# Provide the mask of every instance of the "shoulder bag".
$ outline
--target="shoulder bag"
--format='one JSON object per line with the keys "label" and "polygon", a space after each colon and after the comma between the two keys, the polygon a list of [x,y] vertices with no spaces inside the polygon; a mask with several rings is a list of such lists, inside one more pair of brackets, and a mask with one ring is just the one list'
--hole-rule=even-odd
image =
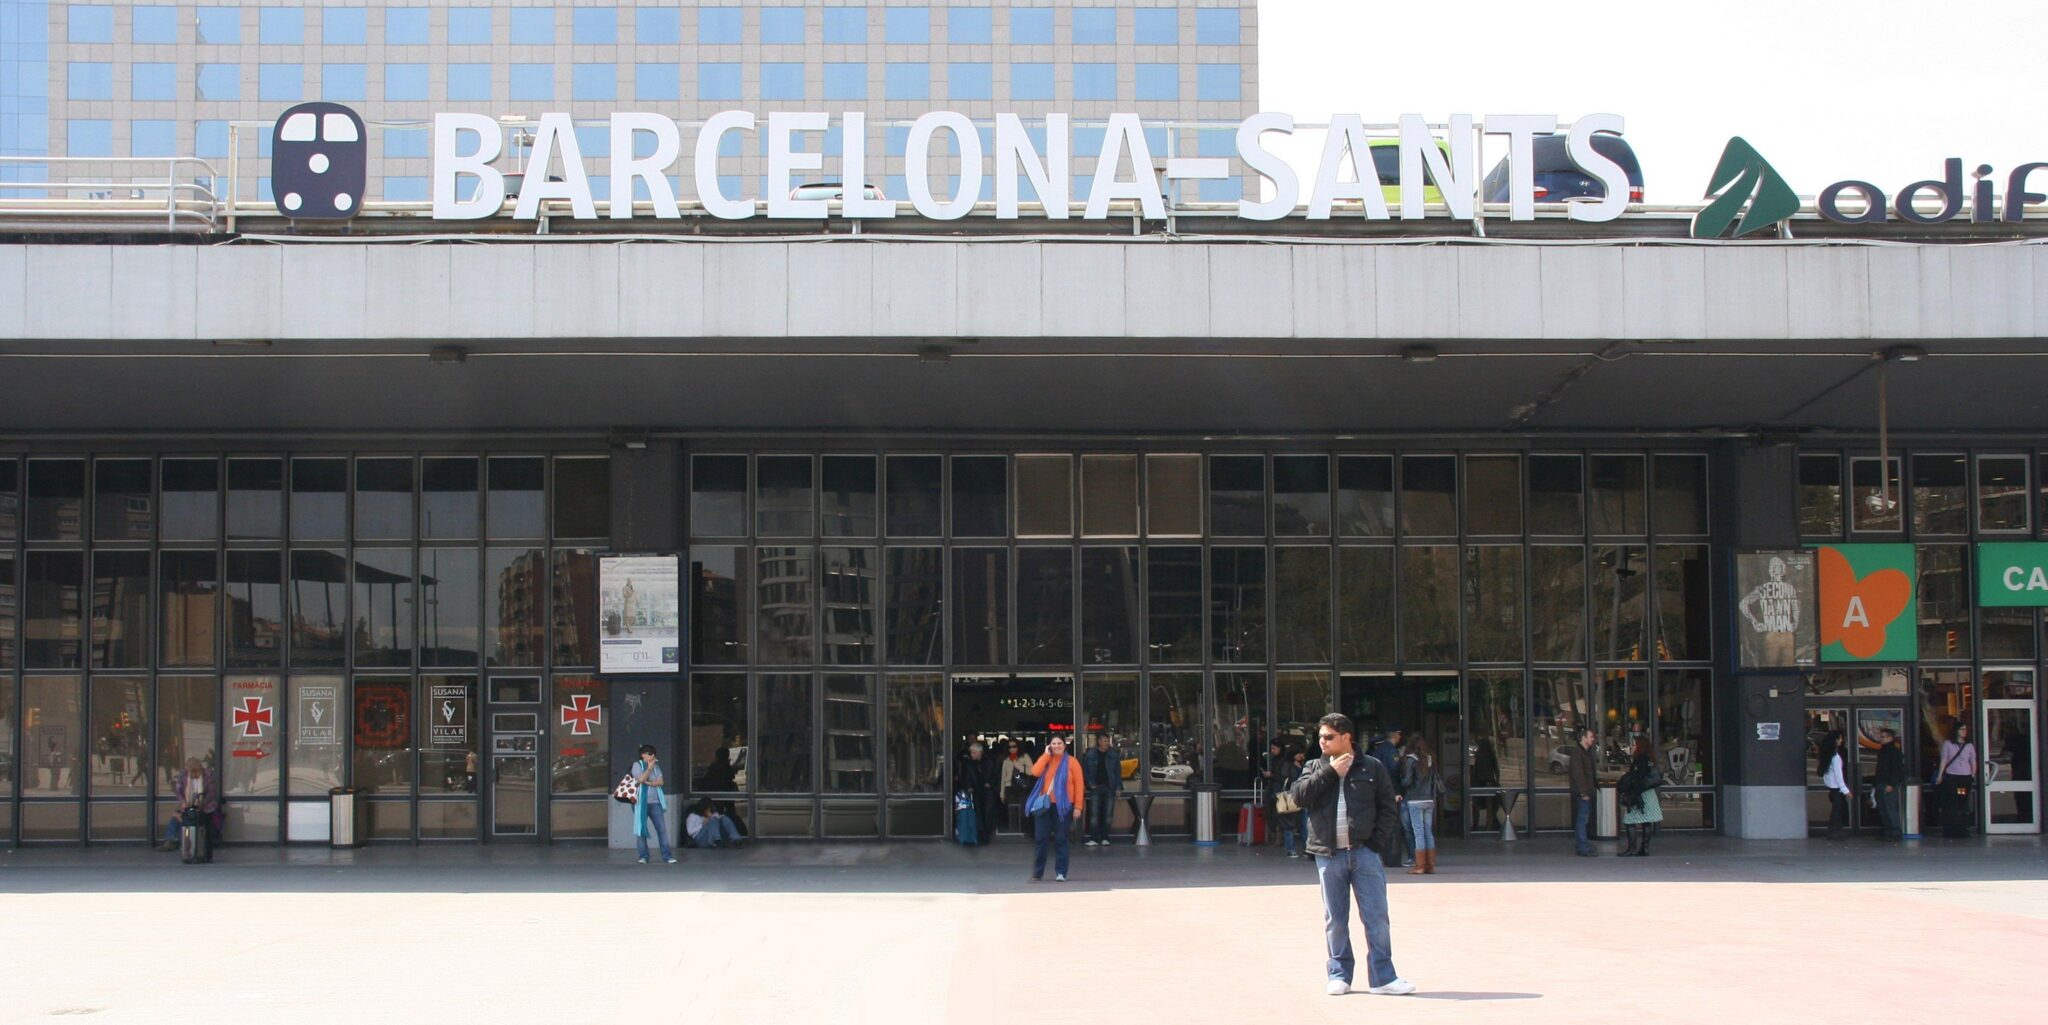
{"label": "shoulder bag", "polygon": [[614,788],[611,795],[614,800],[629,805],[637,802],[640,784],[633,774],[628,772]]}

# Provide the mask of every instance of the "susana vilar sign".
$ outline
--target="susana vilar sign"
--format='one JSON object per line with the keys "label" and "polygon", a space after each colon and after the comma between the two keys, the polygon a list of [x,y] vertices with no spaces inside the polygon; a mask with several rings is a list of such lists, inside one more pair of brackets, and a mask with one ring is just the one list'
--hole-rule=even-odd
{"label": "susana vilar sign", "polygon": [[[1028,181],[1048,219],[1066,219],[1076,197],[1085,202],[1082,219],[1103,219],[1117,200],[1135,201],[1146,218],[1166,219],[1163,181],[1228,179],[1233,169],[1224,156],[1169,157],[1156,166],[1139,115],[1111,114],[1084,197],[1073,196],[1071,120],[1064,114],[1045,115],[1042,150],[1017,114],[996,114],[989,153],[969,116],[942,110],[918,116],[909,131],[904,158],[908,199],[919,215],[941,221],[967,216],[981,194],[984,175],[992,175],[997,219],[1019,218],[1021,182]],[[1306,218],[1327,220],[1340,202],[1356,202],[1370,220],[1393,217],[1382,188],[1397,186],[1400,218],[1424,218],[1424,188],[1437,185],[1450,219],[1471,221],[1480,183],[1472,115],[1452,115],[1441,141],[1418,114],[1399,118],[1399,181],[1380,181],[1360,115],[1333,115],[1314,177],[1307,181],[1267,145],[1268,136],[1288,136],[1296,120],[1284,113],[1259,113],[1239,123],[1235,135],[1237,160],[1272,184],[1271,198],[1238,200],[1237,216],[1268,221],[1290,216],[1306,194]],[[825,174],[822,147],[801,145],[806,135],[822,137],[835,123],[828,113],[725,111],[708,118],[695,139],[692,166],[696,192],[705,211],[724,219],[890,218],[897,214],[897,202],[864,195],[877,176],[869,169],[864,114],[838,114],[842,150],[837,166],[843,201],[790,197],[792,187]],[[432,211],[436,219],[480,219],[499,214],[507,194],[505,175],[491,164],[503,151],[502,125],[488,115],[442,112],[433,121]],[[683,155],[679,123],[662,114],[625,112],[610,115],[609,196],[604,213],[612,219],[632,219],[636,182],[643,185],[657,219],[682,216],[667,172]],[[550,112],[539,119],[514,217],[534,220],[544,200],[565,200],[577,220],[600,217],[570,115]],[[1626,209],[1630,188],[1624,168],[1592,147],[1593,134],[1624,132],[1623,117],[1591,113],[1571,123],[1566,150],[1573,163],[1604,186],[1604,199],[1568,204],[1569,219],[1591,222],[1613,221]],[[1510,220],[1534,219],[1533,142],[1558,130],[1556,115],[1487,115],[1482,132],[1506,138],[1511,171]],[[764,134],[767,168],[763,212],[752,197],[723,193],[716,170],[722,141],[733,133]],[[935,192],[927,159],[942,134],[960,163],[949,194]],[[457,186],[464,177],[477,182],[467,199]]]}

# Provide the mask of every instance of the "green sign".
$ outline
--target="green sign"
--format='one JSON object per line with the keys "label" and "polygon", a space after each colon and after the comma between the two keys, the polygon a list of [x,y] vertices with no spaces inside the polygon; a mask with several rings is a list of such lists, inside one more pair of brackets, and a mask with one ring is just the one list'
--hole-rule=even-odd
{"label": "green sign", "polygon": [[2048,542],[2005,542],[1977,544],[1978,604],[1987,607],[2029,607],[2048,606]]}
{"label": "green sign", "polygon": [[1797,194],[1753,146],[1740,137],[1733,137],[1727,143],[1712,176],[1707,194],[1713,200],[1696,214],[1691,226],[1691,237],[1698,239],[1720,238],[1732,222],[1735,226],[1734,237],[1738,238],[1770,228],[1798,212],[1800,204]]}
{"label": "green sign", "polygon": [[1916,564],[1913,544],[1847,544],[1816,546],[1821,654],[1822,662],[1909,662],[1918,657]]}

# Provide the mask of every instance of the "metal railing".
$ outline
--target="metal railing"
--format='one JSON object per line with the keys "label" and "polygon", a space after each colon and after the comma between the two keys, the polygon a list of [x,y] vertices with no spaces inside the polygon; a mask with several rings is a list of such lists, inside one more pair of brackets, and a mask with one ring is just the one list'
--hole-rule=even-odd
{"label": "metal railing", "polygon": [[161,174],[134,174],[124,180],[0,180],[0,218],[31,221],[47,218],[72,224],[101,220],[121,222],[162,218],[167,232],[186,230],[212,232],[221,226],[223,206],[213,187],[218,174],[209,162],[195,157],[100,157],[0,156],[0,167],[41,167],[45,179],[60,177],[51,170],[74,167],[96,172],[106,167],[161,169]]}

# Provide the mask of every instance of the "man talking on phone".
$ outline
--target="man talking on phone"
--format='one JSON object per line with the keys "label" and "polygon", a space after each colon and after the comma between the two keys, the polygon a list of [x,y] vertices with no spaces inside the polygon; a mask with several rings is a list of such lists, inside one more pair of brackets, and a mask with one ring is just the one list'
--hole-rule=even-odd
{"label": "man talking on phone", "polygon": [[1380,856],[1399,836],[1399,813],[1394,788],[1385,768],[1375,758],[1358,758],[1356,728],[1348,716],[1334,712],[1318,721],[1318,739],[1323,756],[1308,763],[1289,793],[1305,812],[1308,826],[1307,851],[1315,857],[1324,905],[1328,956],[1326,994],[1337,997],[1352,991],[1355,963],[1349,927],[1351,897],[1355,895],[1368,946],[1368,993],[1379,995],[1405,995],[1415,992],[1415,985],[1399,977],[1392,962],[1386,881]]}

